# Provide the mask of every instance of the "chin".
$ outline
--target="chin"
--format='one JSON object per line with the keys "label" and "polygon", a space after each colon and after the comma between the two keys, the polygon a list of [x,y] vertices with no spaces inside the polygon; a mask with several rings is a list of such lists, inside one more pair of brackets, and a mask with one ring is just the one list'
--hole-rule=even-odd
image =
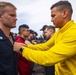
{"label": "chin", "polygon": [[10,28],[15,28],[17,26],[13,26]]}
{"label": "chin", "polygon": [[54,24],[55,28],[59,28],[59,26],[55,25]]}
{"label": "chin", "polygon": [[55,28],[57,28],[56,24],[55,26],[54,24]]}
{"label": "chin", "polygon": [[57,25],[53,23],[53,24],[56,29]]}

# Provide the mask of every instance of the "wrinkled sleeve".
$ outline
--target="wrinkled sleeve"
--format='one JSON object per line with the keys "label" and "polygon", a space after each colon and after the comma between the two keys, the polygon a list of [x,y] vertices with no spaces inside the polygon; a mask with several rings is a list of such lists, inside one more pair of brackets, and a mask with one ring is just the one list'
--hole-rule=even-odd
{"label": "wrinkled sleeve", "polygon": [[27,45],[28,48],[38,50],[44,51],[47,50],[54,45],[54,39],[55,37],[54,36],[47,41],[47,42],[39,44],[34,44],[36,45],[31,44]]}
{"label": "wrinkled sleeve", "polygon": [[[24,49],[22,53],[22,56],[29,60],[41,65],[48,66],[54,65],[55,64],[63,60],[65,60],[75,55],[76,55],[76,35],[74,34],[70,35],[72,34],[65,36],[64,35],[63,40],[60,41],[52,47],[51,47],[45,51],[43,51],[32,49],[25,47],[23,47]],[[47,43],[49,42],[46,43],[48,47],[49,46],[51,45]]]}

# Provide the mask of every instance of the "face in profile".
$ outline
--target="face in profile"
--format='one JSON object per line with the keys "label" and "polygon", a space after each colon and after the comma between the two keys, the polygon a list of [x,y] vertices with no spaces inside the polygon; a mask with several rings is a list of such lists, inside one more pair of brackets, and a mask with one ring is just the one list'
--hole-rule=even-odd
{"label": "face in profile", "polygon": [[30,32],[28,28],[25,28],[22,32],[22,34],[26,37],[28,37],[30,34]]}
{"label": "face in profile", "polygon": [[51,11],[51,20],[55,26],[55,28],[62,28],[64,20],[63,17],[63,13],[64,15],[63,11],[61,11],[60,12],[59,7],[54,7]]}
{"label": "face in profile", "polygon": [[47,29],[46,27],[45,32],[45,36],[47,39],[51,38],[52,33],[52,29]]}

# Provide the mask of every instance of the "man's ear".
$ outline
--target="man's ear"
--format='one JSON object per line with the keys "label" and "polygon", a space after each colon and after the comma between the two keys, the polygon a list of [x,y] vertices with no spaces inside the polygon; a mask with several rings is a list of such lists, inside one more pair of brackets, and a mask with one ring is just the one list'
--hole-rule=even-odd
{"label": "man's ear", "polygon": [[67,16],[68,15],[68,11],[66,10],[64,10],[62,15],[63,15],[64,20]]}

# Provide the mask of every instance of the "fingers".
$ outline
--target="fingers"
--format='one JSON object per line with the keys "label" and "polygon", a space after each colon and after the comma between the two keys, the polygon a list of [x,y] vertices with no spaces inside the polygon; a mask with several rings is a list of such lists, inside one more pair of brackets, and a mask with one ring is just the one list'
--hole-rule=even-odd
{"label": "fingers", "polygon": [[13,48],[13,52],[14,51],[18,53],[20,52],[20,48],[25,44],[22,43],[14,42]]}
{"label": "fingers", "polygon": [[30,43],[27,39],[25,42],[25,45],[31,44],[31,41]]}

